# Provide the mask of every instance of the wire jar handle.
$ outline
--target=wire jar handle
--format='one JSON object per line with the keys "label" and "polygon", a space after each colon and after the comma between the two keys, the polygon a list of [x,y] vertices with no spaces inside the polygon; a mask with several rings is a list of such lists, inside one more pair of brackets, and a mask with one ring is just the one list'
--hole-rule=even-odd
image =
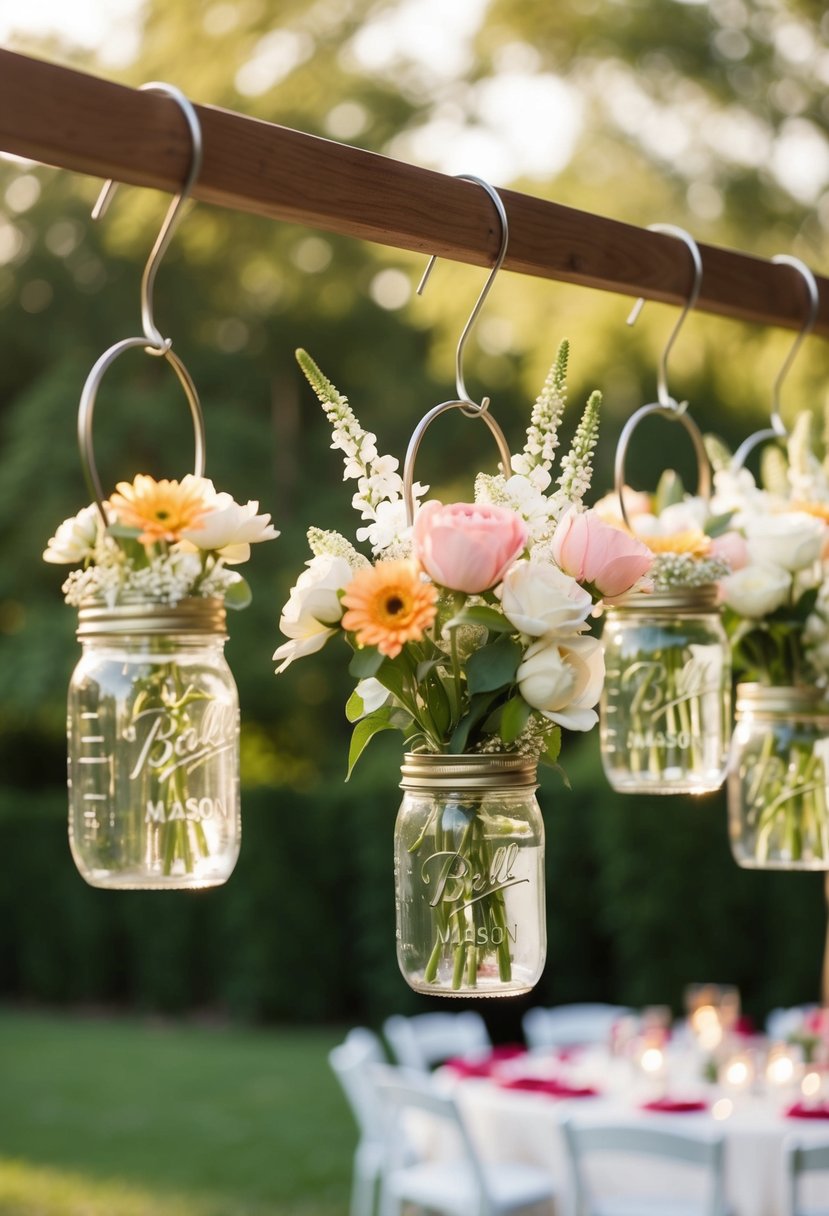
{"label": "wire jar handle", "polygon": [[504,474],[508,478],[511,474],[511,456],[506,438],[501,428],[487,408],[478,408],[472,413],[469,409],[469,401],[452,399],[436,405],[425,414],[415,429],[409,442],[404,463],[403,484],[403,495],[406,511],[407,526],[411,527],[414,521],[415,508],[413,487],[414,481],[414,465],[423,436],[430,425],[438,416],[452,409],[461,409],[467,417],[480,418],[484,421],[492,434],[498,447]]}
{"label": "wire jar handle", "polygon": [[94,408],[99,387],[105,373],[121,354],[130,349],[141,347],[154,356],[166,360],[174,371],[185,393],[195,432],[194,474],[198,477],[204,476],[205,460],[205,431],[203,415],[196,387],[184,364],[169,347],[161,351],[147,347],[147,336],[124,339],[113,345],[100,356],[89,373],[81,394],[78,415],[78,439],[82,468],[87,485],[106,527],[109,523],[104,506],[104,495],[94,455],[92,428]]}
{"label": "wire jar handle", "polygon": [[622,431],[618,442],[615,459],[615,491],[619,500],[622,518],[627,528],[631,528],[624,500],[625,472],[625,461],[630,440],[636,428],[645,417],[656,414],[682,424],[692,441],[698,465],[698,496],[707,501],[711,498],[711,470],[702,435],[697,425],[684,408],[654,403],[640,407],[627,421]]}

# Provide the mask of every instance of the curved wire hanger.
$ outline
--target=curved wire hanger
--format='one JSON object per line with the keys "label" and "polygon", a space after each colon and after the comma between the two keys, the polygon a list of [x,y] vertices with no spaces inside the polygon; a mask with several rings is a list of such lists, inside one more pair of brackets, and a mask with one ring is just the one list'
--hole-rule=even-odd
{"label": "curved wire hanger", "polygon": [[[648,226],[648,230],[672,236],[684,242],[691,255],[694,273],[693,283],[687,299],[662,352],[658,369],[657,392],[659,406],[681,413],[687,408],[687,402],[678,402],[669,392],[667,382],[667,364],[669,355],[680,330],[688,314],[695,306],[698,299],[702,283],[703,269],[702,260],[697,243],[687,231],[674,225],[657,223]],[[634,325],[645,303],[645,298],[638,298],[626,321],[629,326]]]}
{"label": "curved wire hanger", "polygon": [[[472,182],[482,187],[488,194],[496,207],[501,227],[501,243],[495,262],[465,325],[458,342],[456,352],[456,389],[458,400],[467,407],[464,412],[482,413],[488,409],[490,399],[485,396],[479,404],[471,398],[466,387],[463,372],[463,356],[466,343],[475,322],[492,287],[494,280],[506,257],[509,239],[509,228],[506,210],[500,195],[496,189],[483,179],[471,174],[459,174],[459,178]],[[421,296],[437,259],[437,255],[433,255],[427,265],[417,289],[417,294]]]}
{"label": "curved wire hanger", "polygon": [[[171,340],[163,337],[155,322],[153,298],[156,274],[180,219],[182,208],[188,199],[201,168],[203,152],[203,142],[200,123],[192,103],[177,87],[168,83],[152,81],[140,86],[142,90],[160,93],[170,97],[178,104],[187,122],[191,137],[191,159],[187,176],[180,190],[172,200],[146,264],[141,281],[141,317],[149,353],[163,354],[171,347]],[[104,185],[92,211],[92,219],[99,219],[106,211],[117,187],[113,179],[109,179]]]}
{"label": "curved wire hanger", "polygon": [[800,274],[806,287],[808,308],[803,324],[782,365],[772,387],[772,405],[770,413],[770,427],[762,429],[747,437],[735,452],[730,466],[737,470],[743,467],[748,456],[755,447],[766,440],[783,440],[787,438],[788,432],[780,412],[780,396],[783,383],[803,342],[811,334],[817,319],[820,300],[816,278],[810,268],[798,258],[785,254],[779,254],[771,259],[773,263],[792,267]]}

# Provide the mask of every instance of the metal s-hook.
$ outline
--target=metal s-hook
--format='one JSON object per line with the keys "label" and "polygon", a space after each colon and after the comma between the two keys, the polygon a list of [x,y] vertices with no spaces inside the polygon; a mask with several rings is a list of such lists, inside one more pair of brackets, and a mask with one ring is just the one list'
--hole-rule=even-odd
{"label": "metal s-hook", "polygon": [[[479,185],[487,192],[496,207],[501,227],[501,243],[497,257],[483,288],[467,320],[458,342],[456,352],[456,390],[459,401],[467,407],[464,412],[484,413],[489,405],[489,398],[485,396],[479,404],[471,398],[466,388],[463,372],[463,356],[466,343],[473,326],[491,289],[495,278],[505,259],[509,240],[509,228],[507,214],[502,200],[497,190],[484,180],[474,175],[460,173],[459,178]],[[418,296],[422,293],[437,259],[437,255],[433,255],[427,265],[417,289]]]}
{"label": "metal s-hook", "polygon": [[[664,348],[659,365],[657,387],[658,402],[663,407],[682,413],[687,407],[687,402],[678,402],[669,392],[667,384],[667,363],[670,352],[681,328],[688,314],[696,304],[702,284],[703,266],[697,243],[689,233],[683,229],[669,224],[651,224],[647,230],[673,236],[685,243],[691,255],[694,272],[694,280],[686,302]],[[645,302],[644,298],[638,298],[627,320],[627,324],[632,326],[636,321]]]}
{"label": "metal s-hook", "polygon": [[779,436],[785,436],[787,431],[780,415],[780,391],[803,340],[812,332],[817,319],[819,307],[819,291],[815,277],[810,268],[798,258],[781,253],[771,259],[773,263],[790,266],[798,272],[806,285],[809,309],[803,324],[775,380],[772,391],[771,425]]}
{"label": "metal s-hook", "polygon": [[796,257],[780,253],[771,259],[773,263],[792,267],[800,274],[806,286],[808,299],[808,310],[801,328],[773,384],[770,417],[771,426],[748,436],[737,449],[732,457],[731,466],[735,471],[741,469],[752,450],[766,440],[784,440],[789,435],[780,413],[780,395],[782,386],[803,341],[813,330],[819,311],[819,291],[814,274],[808,266]]}
{"label": "metal s-hook", "polygon": [[[171,202],[143,272],[141,283],[141,317],[149,353],[163,355],[170,349],[171,340],[163,337],[155,322],[153,308],[153,294],[157,270],[173,236],[182,209],[190,194],[201,168],[203,149],[203,143],[200,123],[192,103],[177,87],[165,82],[149,82],[140,86],[142,90],[157,92],[168,96],[177,103],[187,121],[192,143],[191,161],[186,180]],[[92,211],[92,219],[98,219],[104,214],[118,185],[110,178],[104,185]]]}

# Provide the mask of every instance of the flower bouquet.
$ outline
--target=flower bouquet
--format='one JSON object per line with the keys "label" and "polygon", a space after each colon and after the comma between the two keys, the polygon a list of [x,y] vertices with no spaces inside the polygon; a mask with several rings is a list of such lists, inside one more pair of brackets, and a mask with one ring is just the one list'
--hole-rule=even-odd
{"label": "flower bouquet", "polygon": [[730,555],[743,541],[728,530],[728,517],[718,516],[704,497],[687,495],[675,471],[665,471],[653,496],[623,487],[627,523],[623,521],[618,494],[606,495],[594,508],[605,519],[631,531],[654,554],[650,572],[653,593],[646,597],[624,597],[609,606],[603,637],[608,668],[602,699],[602,754],[605,771],[612,786],[620,791],[665,794],[676,792],[701,793],[718,788],[725,778],[730,734],[730,656],[717,605],[717,583],[731,570]]}
{"label": "flower bouquet", "polygon": [[258,503],[239,504],[202,477],[190,475],[177,482],[138,475],[132,483],[122,482],[106,503],[90,505],[60,526],[44,552],[46,562],[77,565],[62,585],[67,603],[79,609],[78,635],[85,649],[70,684],[68,726],[71,848],[79,870],[92,885],[108,887],[202,887],[224,882],[231,871],[239,851],[238,702],[234,681],[223,656],[225,607],[243,608],[250,600],[249,586],[233,566],[248,559],[252,543],[277,537],[269,516],[257,514]]}
{"label": "flower bouquet", "polygon": [[426,492],[407,467],[412,525],[396,458],[377,454],[376,438],[362,428],[350,406],[303,350],[297,358],[333,427],[333,445],[345,455],[344,479],[357,480],[353,504],[364,522],[355,535],[370,546],[370,559],[341,534],[310,528],[311,558],[283,610],[279,626],[289,639],[276,650],[280,671],[339,635],[351,650],[350,672],[357,682],[345,710],[353,725],[348,775],[369,741],[382,730],[399,729],[405,738],[404,797],[397,833],[398,955],[407,982],[423,991],[459,995],[528,990],[543,964],[543,886],[539,873],[543,828],[532,805],[537,762],[557,763],[562,728],[583,731],[594,726],[604,669],[600,642],[589,633],[589,619],[600,596],[629,590],[646,573],[651,559],[647,549],[582,509],[598,430],[599,393],[591,395],[554,485],[551,471],[565,399],[567,347],[565,342],[534,406],[524,449],[497,475],[478,474],[473,503],[420,502]]}
{"label": "flower bouquet", "polygon": [[825,555],[829,532],[829,461],[820,461],[813,450],[811,414],[801,413],[785,448],[766,449],[760,486],[746,469],[733,470],[726,450],[718,443],[711,446],[717,464],[715,501],[742,536],[742,549],[732,560],[733,572],[721,581],[725,626],[731,642],[735,671],[742,680],[737,689],[737,717],[729,775],[729,803],[732,849],[740,865],[765,868],[829,869],[829,708],[822,702],[829,679],[829,587]]}

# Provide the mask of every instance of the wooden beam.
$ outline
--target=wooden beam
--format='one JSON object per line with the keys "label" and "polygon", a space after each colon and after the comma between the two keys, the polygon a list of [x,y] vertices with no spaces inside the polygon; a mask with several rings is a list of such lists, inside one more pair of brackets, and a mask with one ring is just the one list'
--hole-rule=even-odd
{"label": "wooden beam", "polygon": [[[204,137],[204,163],[192,196],[202,201],[391,246],[479,265],[492,264],[499,244],[498,224],[490,198],[475,184],[219,108],[196,105]],[[0,49],[0,150],[73,171],[175,193],[186,174],[190,153],[187,126],[175,102],[163,95],[135,90],[71,69]],[[502,194],[511,226],[507,270],[675,304],[684,303],[692,280],[688,250],[674,238],[505,189]],[[795,269],[731,250],[701,245],[704,273],[697,309],[750,322],[799,329],[807,309],[805,285]],[[819,277],[820,307],[815,332],[829,338],[829,280]]]}

